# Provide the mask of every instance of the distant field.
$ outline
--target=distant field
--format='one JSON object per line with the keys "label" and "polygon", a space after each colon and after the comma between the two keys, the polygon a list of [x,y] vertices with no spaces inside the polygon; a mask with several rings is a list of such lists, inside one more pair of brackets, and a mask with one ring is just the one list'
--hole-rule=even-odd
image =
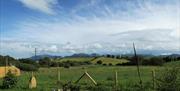
{"label": "distant field", "polygon": [[[137,83],[138,81],[137,71],[135,66],[129,66],[131,67],[123,66],[125,67],[115,66],[86,66],[85,68],[89,73],[97,82],[102,84],[106,86],[110,86],[114,83],[113,79],[115,71],[119,72],[118,73],[118,80],[119,84],[123,85]],[[12,89],[8,90],[1,90],[4,91],[52,91],[52,89],[57,87],[57,83],[56,85],[57,79],[57,68],[42,68],[37,72],[35,72],[35,75],[37,79],[38,86],[36,89],[30,90],[26,87],[28,87],[28,83],[31,73],[29,72],[23,72],[21,76],[17,78],[19,79],[19,80],[17,88]],[[79,67],[72,67],[68,69],[64,68],[60,68],[61,75],[60,78],[63,83],[69,82],[70,81],[74,82],[83,74],[85,70],[83,66]],[[142,66],[144,67],[140,67],[142,78],[144,83],[148,82],[147,81],[151,82],[152,77],[151,76],[151,71],[152,69],[156,69],[158,71],[162,69],[162,67],[155,66],[157,67],[151,66]],[[92,85],[92,83],[87,80],[83,80],[78,83],[82,85],[86,82]],[[0,82],[2,82],[1,79]]]}
{"label": "distant field", "polygon": [[129,61],[125,59],[108,58],[106,57],[100,57],[96,58],[92,57],[79,57],[77,58],[69,58],[57,59],[54,61],[59,62],[69,61],[73,61],[80,62],[89,61],[94,64],[98,63],[96,62],[100,60],[102,61],[102,64],[107,64],[107,66],[110,62],[112,65],[115,65],[119,63],[125,63]]}
{"label": "distant field", "polygon": [[86,61],[90,61],[95,57],[77,57],[73,58],[65,58],[54,60],[58,62],[69,61],[75,61],[79,62]]}

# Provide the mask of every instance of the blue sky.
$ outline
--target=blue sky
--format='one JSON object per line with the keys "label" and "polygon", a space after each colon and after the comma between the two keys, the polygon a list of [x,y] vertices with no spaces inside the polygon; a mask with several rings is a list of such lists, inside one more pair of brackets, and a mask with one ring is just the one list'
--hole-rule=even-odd
{"label": "blue sky", "polygon": [[38,54],[66,55],[69,55],[75,53],[101,53],[99,54],[108,53],[121,54],[132,53],[132,44],[134,41],[136,45],[139,52],[157,53],[161,54],[176,53],[180,53],[180,1],[178,0],[0,0],[0,23],[1,27],[0,34],[0,55],[10,55],[17,58],[22,57],[28,57],[33,55],[34,48],[38,48]]}

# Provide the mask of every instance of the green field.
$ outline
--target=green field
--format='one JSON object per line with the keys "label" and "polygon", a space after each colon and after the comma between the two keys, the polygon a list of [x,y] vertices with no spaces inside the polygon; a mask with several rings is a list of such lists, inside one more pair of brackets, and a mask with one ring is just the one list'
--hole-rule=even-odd
{"label": "green field", "polygon": [[98,63],[96,62],[100,60],[102,61],[102,64],[106,64],[106,65],[110,64],[115,65],[119,63],[119,64],[128,62],[128,60],[124,59],[109,58],[105,57],[97,57],[99,58],[91,57],[76,57],[74,58],[68,58],[56,59],[53,61],[60,62],[64,62],[68,61],[75,62],[80,62],[89,61],[94,64]]}
{"label": "green field", "polygon": [[[128,60],[122,59],[108,58],[104,57],[101,57],[97,58],[66,58],[54,60],[55,61],[76,61],[80,62],[85,61],[90,61],[94,64],[99,60],[100,60],[104,63],[101,64],[107,64],[112,63],[113,65],[111,66],[95,65],[78,66],[67,68],[62,67],[58,68],[40,68],[39,71],[35,72],[34,73],[37,80],[37,88],[35,89],[28,89],[28,83],[31,76],[31,72],[22,72],[21,76],[18,77],[18,84],[16,88],[6,90],[0,89],[2,91],[52,91],[52,90],[57,88],[58,87],[62,87],[57,85],[57,81],[58,77],[57,72],[58,69],[60,70],[60,81],[64,84],[71,81],[73,83],[78,80],[79,76],[80,77],[86,70],[98,84],[102,84],[103,86],[112,88],[114,84],[114,80],[115,72],[116,70],[118,73],[118,85],[122,88],[130,88],[130,89],[126,91],[134,91],[134,85],[136,88],[139,81],[139,80],[137,72],[137,67],[135,66],[112,66],[119,63],[128,62]],[[141,76],[143,81],[143,85],[148,85],[148,86],[152,85],[152,70],[155,69],[156,73],[156,75],[160,74],[164,68],[171,68],[175,66],[180,67],[180,61],[176,61],[174,62],[170,62],[166,63],[162,66],[140,66]],[[83,87],[90,86],[94,86],[91,81],[85,78],[83,78],[77,85],[81,85],[83,91]],[[2,83],[2,79],[0,79],[0,86]],[[152,89],[150,90],[145,90],[148,91],[152,91]],[[110,90],[106,90],[104,91],[108,91]]]}
{"label": "green field", "polygon": [[[128,67],[126,66],[122,67],[114,66],[88,66],[84,67],[82,66],[80,67],[72,67],[68,69],[64,68],[60,68],[61,75],[60,78],[63,83],[69,82],[70,81],[74,82],[83,74],[86,69],[92,77],[98,82],[96,83],[100,83],[106,86],[110,86],[114,83],[113,78],[116,70],[118,73],[118,81],[121,85],[137,83],[138,81],[137,71],[135,66]],[[19,80],[18,85],[16,88],[8,90],[1,90],[4,91],[51,91],[52,89],[57,87],[57,83],[56,85],[57,79],[57,68],[40,68],[38,72],[35,72],[35,75],[37,79],[38,86],[36,89],[30,90],[28,88],[28,83],[31,73],[29,72],[22,72],[22,76],[18,77]],[[152,79],[151,74],[151,70],[154,69],[157,71],[161,70],[163,67],[148,66],[144,66],[140,68],[143,82],[145,83],[147,82],[151,82]],[[85,79],[79,82],[81,83],[78,84],[86,84],[86,82],[91,85],[93,85],[91,82]]]}
{"label": "green field", "polygon": [[86,61],[90,61],[94,58],[92,57],[77,57],[73,58],[65,58],[53,60],[58,62],[71,61],[75,61],[79,62]]}

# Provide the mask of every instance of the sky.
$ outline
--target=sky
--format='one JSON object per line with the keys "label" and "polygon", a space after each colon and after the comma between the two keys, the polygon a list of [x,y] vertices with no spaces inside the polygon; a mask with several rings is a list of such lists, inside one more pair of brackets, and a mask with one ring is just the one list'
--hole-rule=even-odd
{"label": "sky", "polygon": [[70,55],[76,53],[85,53],[92,54],[90,53],[109,54],[128,54],[133,52],[132,44],[135,43],[136,47],[138,53],[157,54],[161,54],[180,53],[180,0],[0,0],[0,55],[9,55],[18,58],[29,57],[34,55],[34,50],[36,47],[39,55],[45,54],[66,56],[64,55]]}

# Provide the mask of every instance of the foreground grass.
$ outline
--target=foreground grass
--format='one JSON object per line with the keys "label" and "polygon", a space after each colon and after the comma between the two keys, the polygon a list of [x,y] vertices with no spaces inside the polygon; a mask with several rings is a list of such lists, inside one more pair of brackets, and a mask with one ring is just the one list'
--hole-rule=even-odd
{"label": "foreground grass", "polygon": [[[111,85],[114,83],[113,78],[116,70],[118,73],[118,80],[119,84],[123,85],[133,83],[137,83],[138,81],[137,71],[135,66],[125,66],[121,67],[115,66],[85,66],[87,67],[82,66],[80,67],[72,67],[68,69],[64,68],[60,68],[61,76],[60,75],[61,82],[66,83],[70,81],[74,82],[83,74],[86,69],[90,75],[97,81],[95,82],[105,85]],[[31,72],[22,72],[22,75],[19,77],[17,78],[19,79],[17,87],[12,89],[6,90],[4,90],[0,89],[3,91],[50,91],[55,88],[57,88],[57,68],[40,68],[39,71],[34,73],[36,77],[38,86],[36,89],[31,89],[33,90],[28,89],[28,82],[31,75]],[[161,70],[164,67],[152,66],[144,66],[140,68],[143,82],[145,83],[147,82],[151,82],[152,80],[151,74],[151,70],[154,69],[157,71]],[[92,83],[86,79],[84,79],[77,84],[79,84],[83,85],[84,84],[89,85],[89,84],[92,85]],[[2,78],[0,81],[1,82],[2,82]],[[87,81],[88,84],[86,84]]]}

